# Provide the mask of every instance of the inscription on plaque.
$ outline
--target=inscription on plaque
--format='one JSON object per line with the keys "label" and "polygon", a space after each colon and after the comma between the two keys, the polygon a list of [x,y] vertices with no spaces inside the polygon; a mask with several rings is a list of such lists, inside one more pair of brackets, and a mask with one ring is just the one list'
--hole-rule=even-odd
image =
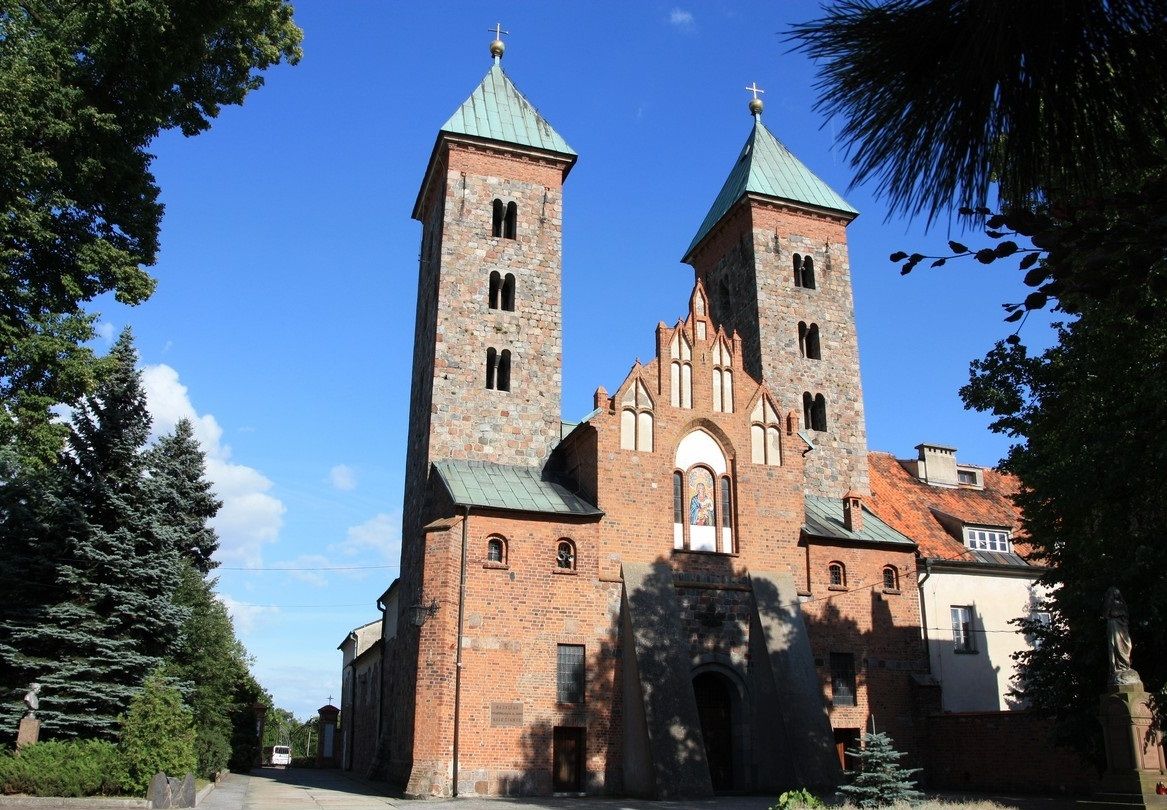
{"label": "inscription on plaque", "polygon": [[523,702],[491,702],[491,727],[520,727],[523,722]]}

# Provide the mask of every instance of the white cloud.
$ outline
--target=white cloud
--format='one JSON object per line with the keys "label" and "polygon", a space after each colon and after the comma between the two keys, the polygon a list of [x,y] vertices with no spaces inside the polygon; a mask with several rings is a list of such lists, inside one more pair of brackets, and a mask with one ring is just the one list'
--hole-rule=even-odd
{"label": "white cloud", "polygon": [[380,513],[363,523],[349,528],[345,540],[331,547],[347,557],[353,557],[365,551],[371,551],[388,561],[395,562],[400,552],[400,517],[384,513]]}
{"label": "white cloud", "polygon": [[227,595],[216,594],[216,596],[227,609],[238,633],[243,634],[249,634],[264,622],[265,618],[279,613],[279,609],[275,606],[265,605],[258,605],[240,602]]}
{"label": "white cloud", "polygon": [[356,488],[357,484],[356,473],[352,468],[344,464],[339,464],[331,468],[329,476],[331,484],[335,489],[343,491],[350,491]]}
{"label": "white cloud", "polygon": [[333,563],[323,555],[314,554],[310,555],[302,555],[294,559],[276,564],[274,568],[287,568],[289,577],[317,587],[324,587],[328,585],[328,579],[322,569],[333,567]]}
{"label": "white cloud", "polygon": [[686,29],[691,29],[694,25],[694,17],[692,13],[675,6],[670,12],[669,17],[670,24],[677,28]]}
{"label": "white cloud", "polygon": [[95,325],[94,330],[96,334],[107,344],[112,344],[114,339],[114,325],[106,321],[101,321]]}
{"label": "white cloud", "polygon": [[286,509],[282,501],[269,493],[273,483],[257,469],[231,462],[231,447],[222,443],[223,430],[212,414],[199,415],[190,400],[187,387],[180,382],[178,372],[168,365],[160,364],[142,368],[142,381],[153,422],[152,431],[155,437],[170,433],[179,420],[186,418],[192,422],[195,435],[207,457],[207,476],[224,505],[212,523],[220,538],[219,561],[254,566],[261,564],[263,546],[277,539]]}

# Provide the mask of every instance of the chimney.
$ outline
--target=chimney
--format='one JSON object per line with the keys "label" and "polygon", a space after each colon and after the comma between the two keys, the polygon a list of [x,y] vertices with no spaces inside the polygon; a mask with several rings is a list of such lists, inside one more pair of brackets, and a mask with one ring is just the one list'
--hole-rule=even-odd
{"label": "chimney", "polygon": [[851,532],[858,533],[862,531],[863,523],[862,496],[850,489],[843,497],[843,522],[846,529]]}
{"label": "chimney", "polygon": [[956,487],[958,483],[956,448],[937,444],[922,443],[915,447],[918,451],[917,476],[926,483],[933,486]]}

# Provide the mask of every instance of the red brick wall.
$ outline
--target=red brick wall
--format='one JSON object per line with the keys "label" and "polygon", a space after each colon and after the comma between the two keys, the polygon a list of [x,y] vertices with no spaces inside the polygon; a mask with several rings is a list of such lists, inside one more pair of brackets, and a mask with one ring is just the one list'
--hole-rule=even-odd
{"label": "red brick wall", "polygon": [[1048,721],[1032,713],[1023,711],[933,714],[926,717],[927,743],[923,758],[927,783],[932,790],[1013,791],[1035,793],[1089,793],[1097,777],[1096,770],[1071,750],[1054,745]]}

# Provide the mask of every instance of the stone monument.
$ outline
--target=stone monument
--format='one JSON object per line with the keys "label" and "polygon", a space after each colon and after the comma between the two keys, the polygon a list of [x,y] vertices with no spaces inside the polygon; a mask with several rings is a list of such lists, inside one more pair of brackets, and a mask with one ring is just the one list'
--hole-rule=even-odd
{"label": "stone monument", "polygon": [[1131,807],[1160,808],[1167,810],[1167,796],[1157,791],[1157,786],[1167,780],[1167,768],[1159,735],[1152,730],[1152,714],[1145,689],[1138,674],[1131,665],[1132,644],[1129,631],[1129,610],[1119,590],[1112,586],[1106,593],[1102,612],[1107,624],[1109,664],[1109,690],[1101,696],[1099,718],[1103,728],[1107,767],[1094,797],[1097,802]]}
{"label": "stone monument", "polygon": [[36,743],[39,738],[40,721],[36,714],[39,707],[39,693],[41,688],[39,683],[32,683],[28,691],[23,698],[26,708],[19,725],[16,745],[18,749]]}

